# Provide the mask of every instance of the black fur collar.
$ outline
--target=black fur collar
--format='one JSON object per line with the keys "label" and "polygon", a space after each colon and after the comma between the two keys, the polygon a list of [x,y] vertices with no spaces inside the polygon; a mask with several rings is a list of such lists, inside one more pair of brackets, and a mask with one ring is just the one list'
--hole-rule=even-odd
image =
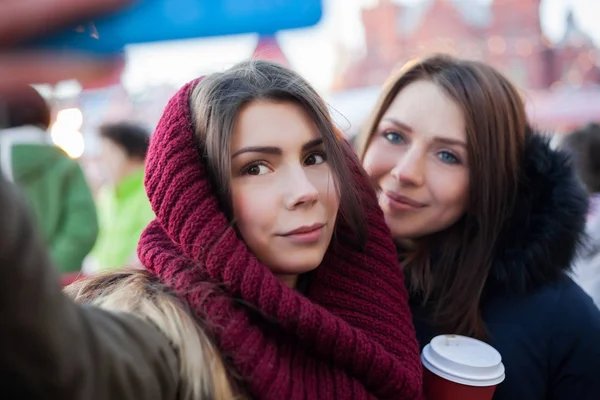
{"label": "black fur collar", "polygon": [[556,281],[569,269],[584,235],[588,202],[588,196],[576,177],[567,154],[550,148],[549,140],[531,131],[527,140],[524,171],[520,184],[515,208],[509,220],[507,232],[500,238],[488,283],[493,286],[520,293],[534,289],[544,284]]}

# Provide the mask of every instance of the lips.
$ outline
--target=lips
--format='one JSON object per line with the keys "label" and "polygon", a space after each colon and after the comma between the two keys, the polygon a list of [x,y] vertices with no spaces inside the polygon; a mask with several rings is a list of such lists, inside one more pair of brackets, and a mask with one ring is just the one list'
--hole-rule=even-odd
{"label": "lips", "polygon": [[321,230],[325,225],[325,224],[320,223],[316,223],[308,226],[303,226],[301,227],[280,235],[281,236],[290,236],[306,234]]}
{"label": "lips", "polygon": [[316,224],[304,226],[293,230],[279,236],[293,244],[303,246],[310,246],[320,242],[323,237],[323,234],[325,230],[325,224],[320,223],[316,223]]}
{"label": "lips", "polygon": [[422,208],[427,205],[411,198],[407,197],[391,191],[383,191],[383,194],[391,200],[392,204],[405,207],[415,208]]}

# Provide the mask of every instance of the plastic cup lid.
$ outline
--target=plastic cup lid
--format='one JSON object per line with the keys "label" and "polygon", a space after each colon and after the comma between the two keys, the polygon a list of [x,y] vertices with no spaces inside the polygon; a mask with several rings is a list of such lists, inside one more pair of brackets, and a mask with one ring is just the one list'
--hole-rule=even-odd
{"label": "plastic cup lid", "polygon": [[465,385],[481,387],[497,385],[505,379],[505,370],[500,353],[490,345],[476,339],[458,335],[442,335],[434,338],[423,350],[421,358],[424,366],[433,373],[447,380]]}

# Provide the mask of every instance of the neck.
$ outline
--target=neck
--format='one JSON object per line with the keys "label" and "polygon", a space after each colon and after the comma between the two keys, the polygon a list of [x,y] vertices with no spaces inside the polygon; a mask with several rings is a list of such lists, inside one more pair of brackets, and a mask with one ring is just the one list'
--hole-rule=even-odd
{"label": "neck", "polygon": [[298,275],[287,275],[283,274],[279,275],[274,275],[287,286],[292,289],[295,289],[298,279]]}

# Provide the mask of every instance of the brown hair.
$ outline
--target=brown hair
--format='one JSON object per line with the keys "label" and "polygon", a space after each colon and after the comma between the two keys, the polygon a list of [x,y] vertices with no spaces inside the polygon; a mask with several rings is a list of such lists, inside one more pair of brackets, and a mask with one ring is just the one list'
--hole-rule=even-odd
{"label": "brown hair", "polygon": [[252,102],[262,100],[277,102],[291,102],[302,107],[314,122],[322,138],[329,162],[335,178],[335,185],[340,197],[340,214],[353,230],[362,245],[366,240],[366,221],[360,197],[352,180],[348,159],[354,157],[352,149],[334,126],[326,104],[308,82],[296,73],[278,64],[262,60],[252,60],[239,63],[223,73],[211,74],[198,82],[190,97],[190,106],[200,149],[205,160],[221,201],[228,216],[232,216],[230,183],[231,165],[231,140],[238,115],[244,106]]}
{"label": "brown hair", "polygon": [[399,92],[411,83],[422,80],[434,82],[461,108],[465,119],[469,166],[469,197],[466,214],[457,223],[443,231],[419,240],[417,248],[405,260],[407,278],[410,282],[411,295],[421,298],[424,303],[433,307],[432,320],[433,324],[449,332],[486,338],[486,331],[481,315],[481,301],[498,240],[504,229],[508,217],[515,205],[515,195],[524,152],[527,120],[523,102],[516,88],[494,68],[479,62],[462,60],[443,55],[436,55],[429,58],[412,62],[390,78],[369,121],[357,141],[357,149],[362,159],[383,115]]}
{"label": "brown hair", "polygon": [[8,90],[2,90],[0,93],[0,129],[13,128],[28,125],[38,126],[45,130],[50,126],[51,120],[51,111],[49,106],[46,101],[35,88],[28,86],[22,86]]}
{"label": "brown hair", "polygon": [[167,287],[146,271],[122,270],[124,271],[101,274],[76,282],[65,288],[65,292],[76,302],[96,306],[106,310],[130,313],[148,321],[157,327],[169,340],[179,356],[179,371],[181,378],[181,399],[211,399],[220,400],[241,399],[234,390],[232,376],[226,368],[216,348],[199,322],[185,304]]}

